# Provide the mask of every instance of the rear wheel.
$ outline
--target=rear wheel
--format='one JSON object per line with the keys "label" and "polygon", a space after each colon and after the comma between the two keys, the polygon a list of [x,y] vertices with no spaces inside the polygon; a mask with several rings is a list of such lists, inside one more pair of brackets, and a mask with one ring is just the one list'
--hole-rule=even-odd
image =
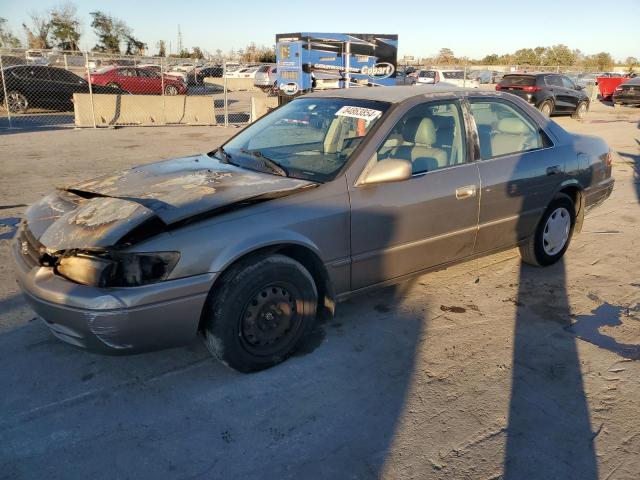
{"label": "rear wheel", "polygon": [[270,367],[283,361],[294,352],[314,326],[318,296],[315,284],[311,275],[300,263],[288,257],[277,255],[252,257],[240,262],[229,270],[211,292],[204,314],[204,329],[205,343],[210,352],[229,367],[244,372],[251,372]]}
{"label": "rear wheel", "polygon": [[25,113],[29,107],[29,103],[27,98],[21,92],[17,91],[11,91],[7,93],[7,102],[6,102],[9,112],[14,113]]}
{"label": "rear wheel", "polygon": [[588,106],[587,102],[583,102],[585,101],[579,103],[573,115],[572,116],[573,118],[579,120],[583,120],[585,117],[588,111]]}
{"label": "rear wheel", "polygon": [[551,101],[547,100],[540,104],[539,109],[542,114],[546,117],[550,117],[552,112],[553,112],[553,104]]}
{"label": "rear wheel", "polygon": [[523,262],[536,266],[548,266],[558,261],[564,254],[569,245],[572,236],[575,223],[575,206],[571,198],[564,194],[558,194],[548,206],[539,223],[533,236],[520,246],[520,252]]}
{"label": "rear wheel", "polygon": [[105,86],[116,89],[120,89],[121,88],[119,84],[114,82],[110,82]]}

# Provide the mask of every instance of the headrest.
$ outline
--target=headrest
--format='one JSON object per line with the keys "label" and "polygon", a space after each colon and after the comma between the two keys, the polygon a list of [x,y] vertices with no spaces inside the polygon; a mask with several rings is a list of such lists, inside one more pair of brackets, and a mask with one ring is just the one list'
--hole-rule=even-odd
{"label": "headrest", "polygon": [[515,118],[504,118],[498,121],[497,130],[502,133],[511,134],[519,134],[530,133],[530,129],[522,120]]}
{"label": "headrest", "polygon": [[421,117],[412,117],[406,121],[403,131],[403,139],[408,142],[411,142],[416,144],[431,145],[436,142],[436,131],[432,119]]}

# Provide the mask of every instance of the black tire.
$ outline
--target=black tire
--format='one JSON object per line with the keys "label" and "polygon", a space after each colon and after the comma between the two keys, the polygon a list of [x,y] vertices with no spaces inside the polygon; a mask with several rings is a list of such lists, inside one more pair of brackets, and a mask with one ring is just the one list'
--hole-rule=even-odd
{"label": "black tire", "polygon": [[310,273],[298,262],[286,256],[276,254],[267,256],[251,257],[241,261],[226,272],[211,292],[204,311],[204,333],[205,343],[210,352],[227,366],[245,373],[262,370],[282,362],[296,350],[305,338],[313,329],[315,323],[318,298],[316,286]]}
{"label": "black tire", "polygon": [[554,103],[550,100],[545,100],[540,104],[538,108],[541,113],[548,118],[550,117],[553,112],[554,108]]}
{"label": "black tire", "polygon": [[[564,194],[558,193],[550,203],[538,224],[535,233],[524,243],[519,246],[520,254],[523,262],[531,265],[540,267],[552,265],[562,258],[571,241],[574,229],[576,215],[575,210],[575,206],[571,198]],[[563,209],[569,214],[569,227],[568,236],[562,248],[550,254],[546,250],[545,245],[546,241],[544,237],[548,221],[551,216],[558,213],[559,209]]]}
{"label": "black tire", "polygon": [[588,111],[589,104],[585,101],[581,101],[577,106],[576,109],[572,115],[572,119],[573,118],[577,120],[584,120],[585,116]]}

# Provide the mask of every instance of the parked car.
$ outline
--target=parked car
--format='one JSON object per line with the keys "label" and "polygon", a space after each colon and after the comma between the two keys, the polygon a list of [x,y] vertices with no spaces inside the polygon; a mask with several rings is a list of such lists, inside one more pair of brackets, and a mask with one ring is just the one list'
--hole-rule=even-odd
{"label": "parked car", "polygon": [[0,55],[2,62],[3,69],[4,68],[16,65],[23,65],[27,64],[27,63],[26,59],[18,57],[14,55],[6,55],[2,54],[4,55]]}
{"label": "parked car", "polygon": [[187,74],[187,84],[190,85],[192,84],[201,85],[203,84],[205,78],[222,78],[223,74],[223,67],[220,65],[214,65],[195,69]]}
{"label": "parked car", "polygon": [[501,72],[489,70],[475,70],[468,73],[468,78],[473,80],[477,80],[481,84],[485,84],[498,83],[502,79],[503,75]]}
{"label": "parked car", "polygon": [[275,85],[276,81],[277,68],[276,65],[269,64],[267,65],[263,65],[258,68],[254,75],[254,85],[262,89],[266,90],[271,88]]}
{"label": "parked car", "polygon": [[570,114],[577,119],[583,119],[589,109],[590,101],[583,89],[566,76],[553,73],[520,73],[505,75],[500,83],[496,86],[496,90],[510,93],[518,96],[537,108],[547,117],[553,114]]}
{"label": "parked car", "polygon": [[49,61],[46,56],[44,51],[39,50],[26,50],[25,55],[26,63],[34,65],[41,65],[45,66],[49,64]]}
{"label": "parked car", "polygon": [[187,90],[185,83],[179,79],[165,74],[164,77],[155,69],[135,67],[106,67],[96,70],[90,74],[92,84],[101,85],[120,89],[133,94],[153,94],[158,95],[162,94],[164,85],[164,94],[169,95],[185,94]]}
{"label": "parked car", "polygon": [[419,70],[416,80],[416,84],[437,84],[441,82],[445,82],[448,84],[460,87],[475,88],[479,88],[479,81],[467,78],[465,81],[465,72],[462,70]]}
{"label": "parked car", "polygon": [[475,257],[518,246],[524,262],[540,266],[552,265],[563,256],[586,211],[603,202],[612,192],[611,151],[602,139],[569,133],[516,96],[499,92],[437,88],[393,87],[315,92],[299,97],[261,118],[212,152],[137,167],[58,189],[27,209],[12,245],[18,281],[29,303],[57,337],[76,346],[102,352],[126,353],[188,343],[200,332],[211,352],[230,367],[246,372],[271,367],[289,356],[311,332],[318,316],[332,314],[336,300]]}
{"label": "parked car", "polygon": [[[6,86],[7,98],[7,103],[10,113],[24,113],[31,107],[51,108],[68,110],[73,108],[72,100],[74,93],[89,93],[89,86],[86,80],[62,68],[34,65],[23,65],[3,68]],[[120,90],[115,90],[96,85],[92,87],[94,93],[127,93]],[[4,89],[0,89],[0,104],[4,109]]]}
{"label": "parked car", "polygon": [[640,78],[636,77],[629,80],[616,87],[612,99],[614,105],[640,105]]}
{"label": "parked car", "polygon": [[233,71],[227,71],[226,74],[227,78],[254,78],[257,71],[259,67],[246,67]]}

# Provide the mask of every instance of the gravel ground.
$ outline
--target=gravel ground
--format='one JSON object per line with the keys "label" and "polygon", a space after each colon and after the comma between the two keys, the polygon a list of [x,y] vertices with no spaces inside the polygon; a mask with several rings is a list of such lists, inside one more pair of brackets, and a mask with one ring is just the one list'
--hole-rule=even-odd
{"label": "gravel ground", "polygon": [[[339,304],[336,318],[322,325],[302,352],[276,368],[251,375],[238,374],[213,361],[199,341],[183,348],[127,357],[107,357],[76,350],[54,339],[18,295],[9,258],[9,240],[0,240],[0,478],[270,478],[581,479],[637,479],[640,471],[640,275],[640,111],[597,104],[582,124],[565,117],[557,121],[571,131],[601,135],[619,152],[613,171],[617,181],[613,196],[586,219],[583,231],[573,242],[563,262],[545,270],[522,266],[515,250],[463,264]],[[56,185],[142,163],[211,149],[237,130],[218,127],[157,127],[108,130],[53,130],[0,135],[0,238],[8,237],[25,207]]]}

